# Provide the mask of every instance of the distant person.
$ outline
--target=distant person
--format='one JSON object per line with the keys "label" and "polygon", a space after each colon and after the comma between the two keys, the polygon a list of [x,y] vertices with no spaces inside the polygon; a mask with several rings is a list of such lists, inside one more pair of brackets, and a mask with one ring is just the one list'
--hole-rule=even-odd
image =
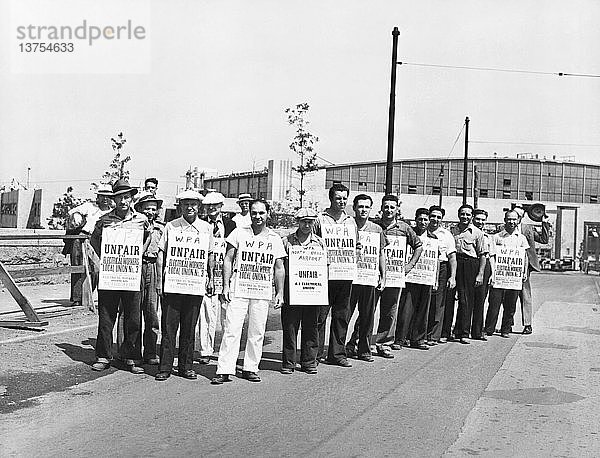
{"label": "distant person", "polygon": [[245,193],[239,194],[237,202],[241,210],[241,214],[237,214],[231,219],[236,223],[236,227],[250,227],[251,223],[250,208],[250,204],[253,200],[252,195]]}
{"label": "distant person", "polygon": [[153,177],[149,177],[151,178],[146,178],[144,184],[144,191],[149,192],[152,196],[156,196],[157,191],[158,187],[158,179]]}
{"label": "distant person", "polygon": [[156,198],[153,194],[145,192],[138,199],[134,207],[139,212],[145,215],[149,222],[150,235],[145,243],[142,258],[142,267],[141,308],[144,328],[143,333],[140,337],[143,341],[143,361],[150,365],[159,365],[159,360],[157,350],[157,342],[160,331],[160,325],[158,316],[159,298],[159,293],[162,283],[162,273],[158,267],[157,261],[161,238],[164,231],[165,225],[157,219],[163,200]]}
{"label": "distant person", "polygon": [[531,286],[530,280],[531,272],[540,272],[540,266],[535,246],[536,242],[542,244],[547,244],[549,240],[549,233],[550,225],[548,216],[544,215],[542,221],[540,234],[532,225],[521,223],[525,212],[523,208],[517,206],[515,209],[519,216],[519,221],[520,231],[526,238],[529,246],[527,250],[528,264],[528,270],[526,278],[523,284],[523,288],[519,296],[521,304],[522,316],[523,334],[532,334],[532,320],[533,312]]}
{"label": "distant person", "polygon": [[[94,229],[96,223],[101,216],[111,211],[113,207],[112,194],[112,188],[108,185],[99,185],[96,190],[96,199],[94,202],[88,201],[70,210],[68,214],[67,223],[67,235],[91,235]],[[82,239],[67,239],[62,254],[65,255],[70,254],[70,262],[72,266],[83,266]],[[72,305],[77,306],[81,305],[82,297],[82,288],[85,278],[85,274],[81,273],[71,274],[71,293],[70,298]],[[97,287],[98,281],[98,272],[91,272],[92,291]]]}
{"label": "distant person", "polygon": [[472,322],[470,328],[470,334],[472,339],[486,341],[487,339],[486,334],[483,330],[484,320],[484,308],[486,299],[489,291],[491,275],[490,253],[493,248],[492,243],[492,236],[487,234],[484,230],[485,223],[488,217],[487,211],[482,209],[475,209],[473,213],[473,225],[482,231],[486,245],[486,263],[483,280],[483,284],[475,289],[475,300],[473,310]]}

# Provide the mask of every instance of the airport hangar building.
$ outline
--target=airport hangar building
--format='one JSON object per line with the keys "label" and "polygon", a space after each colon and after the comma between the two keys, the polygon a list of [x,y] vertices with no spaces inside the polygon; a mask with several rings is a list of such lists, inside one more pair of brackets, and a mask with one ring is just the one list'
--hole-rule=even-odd
{"label": "airport hangar building", "polygon": [[[475,191],[477,206],[488,211],[490,225],[502,223],[504,211],[519,203],[525,205],[543,202],[553,227],[552,239],[548,245],[539,247],[543,255],[550,258],[574,258],[582,254],[583,260],[600,255],[600,165],[587,164],[529,154],[519,154],[515,157],[474,157],[467,160],[467,202],[473,204]],[[463,159],[418,158],[395,161],[393,167],[393,193],[400,197],[402,217],[413,220],[416,208],[438,204],[441,192],[447,221],[457,221],[457,210],[463,200]],[[334,182],[341,182],[350,188],[350,198],[359,193],[366,193],[374,199],[374,211],[378,210],[380,199],[384,195],[386,166],[385,161],[370,161],[329,165],[305,178],[305,204],[322,209],[328,205],[327,190]],[[281,161],[289,165],[284,167],[271,165],[265,175],[235,174],[206,179],[205,186],[219,190],[228,197],[235,197],[239,193],[265,188],[264,197],[270,200],[284,200],[291,190],[298,188],[298,178],[291,168],[291,161]],[[478,178],[475,190],[473,178],[476,169]],[[267,186],[276,186],[269,190]]]}

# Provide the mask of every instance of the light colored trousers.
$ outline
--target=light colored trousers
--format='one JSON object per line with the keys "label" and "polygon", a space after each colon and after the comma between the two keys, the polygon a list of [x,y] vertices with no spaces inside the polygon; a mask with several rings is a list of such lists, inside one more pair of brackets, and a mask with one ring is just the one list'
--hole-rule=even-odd
{"label": "light colored trousers", "polygon": [[220,308],[221,320],[221,327],[224,327],[224,321],[225,311],[219,299],[219,295],[207,296],[205,295],[201,305],[198,325],[199,349],[200,355],[204,357],[213,355],[214,351],[214,343],[218,317]]}
{"label": "light colored trousers", "polygon": [[269,307],[269,300],[232,298],[229,304],[226,304],[226,314],[224,322],[224,327],[216,373],[223,374],[235,375],[236,367],[244,321],[248,313],[248,333],[245,352],[243,371],[257,372],[262,353],[263,342],[265,333]]}
{"label": "light colored trousers", "polygon": [[522,322],[523,326],[527,326],[532,324],[532,318],[533,312],[531,287],[530,278],[533,270],[529,265],[527,279],[523,284],[523,287],[519,295],[521,304],[522,318]]}

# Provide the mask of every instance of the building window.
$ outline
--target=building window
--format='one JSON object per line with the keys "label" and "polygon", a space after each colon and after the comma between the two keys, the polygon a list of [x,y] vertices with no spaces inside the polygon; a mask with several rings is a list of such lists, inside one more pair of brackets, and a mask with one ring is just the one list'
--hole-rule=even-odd
{"label": "building window", "polygon": [[509,178],[505,178],[504,177],[503,182],[504,187],[510,187],[511,185],[511,179]]}
{"label": "building window", "polygon": [[415,185],[408,185],[408,194],[417,194],[417,186]]}
{"label": "building window", "polygon": [[531,191],[525,191],[525,196],[527,200],[533,200],[533,192]]}
{"label": "building window", "polygon": [[509,190],[503,190],[503,198],[506,199],[510,199],[511,197],[511,191]]}
{"label": "building window", "polygon": [[462,196],[463,194],[463,189],[461,188],[456,188],[456,195],[458,196]]}
{"label": "building window", "polygon": [[590,203],[598,203],[598,195],[590,195],[589,197]]}
{"label": "building window", "polygon": [[484,197],[487,198],[488,196],[488,190],[486,189],[480,189],[479,193],[480,197]]}
{"label": "building window", "polygon": [[439,186],[433,186],[432,189],[432,194],[435,195],[440,195],[441,193],[441,187]]}

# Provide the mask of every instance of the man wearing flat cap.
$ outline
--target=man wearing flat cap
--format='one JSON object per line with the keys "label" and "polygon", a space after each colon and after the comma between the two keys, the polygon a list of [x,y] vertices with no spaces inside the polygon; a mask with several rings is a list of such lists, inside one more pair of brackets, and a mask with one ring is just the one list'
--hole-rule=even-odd
{"label": "man wearing flat cap", "polygon": [[180,212],[182,216],[166,224],[160,241],[157,260],[158,268],[162,273],[163,284],[158,287],[162,295],[162,335],[159,371],[155,378],[158,382],[166,380],[171,376],[175,354],[177,332],[179,328],[178,375],[187,379],[197,379],[196,373],[192,368],[195,343],[195,330],[198,320],[201,303],[205,294],[212,294],[213,287],[212,272],[214,267],[212,227],[198,217],[202,196],[194,190],[187,190],[177,195]]}
{"label": "man wearing flat cap", "polygon": [[207,220],[212,229],[215,261],[213,276],[214,282],[214,290],[211,295],[205,294],[200,309],[198,328],[200,364],[208,364],[215,350],[214,343],[216,328],[219,312],[221,312],[221,323],[225,312],[221,298],[223,279],[222,269],[226,248],[225,238],[235,229],[236,225],[233,221],[223,217],[221,210],[225,201],[224,196],[218,192],[208,192],[201,203],[206,210]]}
{"label": "man wearing flat cap", "polygon": [[[124,340],[120,350],[121,355],[130,371],[135,374],[145,373],[140,365],[142,358],[140,343],[141,321],[141,293],[138,286],[138,291],[105,289],[98,288],[98,317],[99,321],[96,348],[97,361],[93,364],[92,370],[101,371],[109,367],[112,357],[112,343],[113,331],[120,303],[122,304],[124,319]],[[149,237],[149,223],[146,216],[132,209],[133,196],[137,193],[137,189],[131,187],[127,180],[119,179],[112,185],[112,194],[116,207],[108,213],[100,217],[95,226],[91,236],[90,243],[98,255],[102,258],[101,250],[103,233],[107,230],[122,229],[133,231],[143,231],[143,241]]]}
{"label": "man wearing flat cap", "polygon": [[[311,374],[317,374],[317,355],[319,347],[318,324],[318,317],[321,306],[327,305],[325,300],[323,304],[307,305],[290,305],[290,283],[293,277],[290,271],[289,256],[291,246],[297,246],[307,250],[314,246],[326,252],[325,242],[313,232],[313,225],[318,216],[314,210],[307,208],[301,208],[296,213],[295,217],[298,224],[298,229],[282,239],[288,257],[285,260],[285,270],[286,276],[284,290],[284,301],[281,311],[281,317],[283,333],[282,364],[281,374],[292,374],[296,367],[297,339],[299,328],[301,327],[301,347],[300,363],[302,371]],[[328,284],[325,278],[324,287]]]}
{"label": "man wearing flat cap", "polygon": [[239,195],[237,202],[241,210],[241,213],[236,215],[231,219],[235,222],[237,227],[250,227],[251,223],[250,210],[250,203],[254,200],[250,194],[246,193],[243,193]]}
{"label": "man wearing flat cap", "polygon": [[157,365],[159,361],[157,354],[157,340],[160,332],[158,316],[158,306],[159,298],[157,288],[162,284],[161,273],[157,267],[157,260],[160,240],[164,229],[164,224],[158,220],[158,214],[162,205],[163,201],[157,198],[150,192],[143,192],[134,206],[135,209],[146,216],[149,222],[150,235],[145,242],[142,258],[141,308],[143,317],[143,360],[150,365]]}

